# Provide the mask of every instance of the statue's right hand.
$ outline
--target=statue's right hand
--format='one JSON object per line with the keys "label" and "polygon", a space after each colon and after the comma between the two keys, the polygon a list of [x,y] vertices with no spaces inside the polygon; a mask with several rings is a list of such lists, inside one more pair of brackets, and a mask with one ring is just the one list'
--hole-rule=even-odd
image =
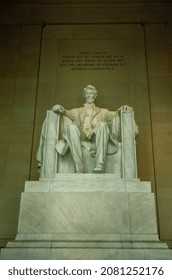
{"label": "statue's right hand", "polygon": [[63,109],[65,108],[60,105],[57,104],[53,106],[52,109],[53,111],[57,113],[58,112],[59,113],[63,113],[65,109]]}

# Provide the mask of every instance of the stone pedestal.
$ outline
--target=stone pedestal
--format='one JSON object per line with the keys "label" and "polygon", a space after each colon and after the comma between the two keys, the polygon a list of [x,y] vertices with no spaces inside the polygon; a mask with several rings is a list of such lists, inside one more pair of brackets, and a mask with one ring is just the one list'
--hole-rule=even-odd
{"label": "stone pedestal", "polygon": [[26,182],[25,187],[25,192],[22,194],[18,229],[18,233],[14,242],[9,242],[6,248],[2,249],[1,255],[1,259],[172,259],[172,251],[168,249],[167,245],[159,241],[157,233],[155,209],[154,195],[151,191],[150,182],[141,182],[139,179],[127,180],[116,178],[115,174],[58,174],[54,180],[47,180],[43,179],[38,182]]}

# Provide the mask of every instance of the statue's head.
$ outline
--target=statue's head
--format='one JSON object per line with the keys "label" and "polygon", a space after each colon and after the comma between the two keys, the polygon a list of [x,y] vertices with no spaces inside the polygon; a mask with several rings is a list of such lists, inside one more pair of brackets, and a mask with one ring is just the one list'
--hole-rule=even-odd
{"label": "statue's head", "polygon": [[86,103],[93,103],[95,99],[97,96],[97,92],[96,88],[92,85],[88,85],[84,88],[83,93],[83,95],[85,99]]}

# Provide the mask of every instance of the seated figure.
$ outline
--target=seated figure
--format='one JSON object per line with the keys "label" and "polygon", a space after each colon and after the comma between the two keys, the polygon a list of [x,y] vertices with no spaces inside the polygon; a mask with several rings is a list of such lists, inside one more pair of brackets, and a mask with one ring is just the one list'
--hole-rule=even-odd
{"label": "seated figure", "polygon": [[[94,163],[93,170],[88,172],[99,173],[104,173],[106,170],[107,154],[116,154],[120,148],[128,155],[129,160],[127,164],[124,163],[121,157],[119,164],[124,164],[123,173],[128,171],[127,165],[131,169],[130,165],[135,163],[135,137],[138,133],[138,129],[133,117],[133,109],[125,104],[116,111],[110,111],[106,109],[96,107],[94,101],[97,96],[97,91],[95,87],[91,85],[87,85],[84,89],[83,94],[85,99],[85,103],[83,107],[67,110],[60,105],[55,105],[47,117],[43,125],[40,144],[37,154],[37,160],[39,161],[40,167],[44,169],[41,177],[52,178],[57,171],[58,159],[60,156],[64,157],[70,151],[74,167],[74,172],[79,173],[87,173],[89,169],[86,167],[83,148],[89,151],[91,157],[94,158]],[[129,143],[133,146],[129,152],[127,147]],[[60,115],[63,120],[63,128],[60,120]],[[45,170],[46,168],[54,170],[49,172]],[[135,174],[128,177],[136,177],[136,171]],[[55,162],[51,168],[51,161]],[[123,144],[125,138],[127,143]],[[54,142],[50,141],[51,136]],[[120,145],[125,145],[122,149]],[[124,161],[124,155],[120,155],[122,156]],[[47,153],[47,159],[45,156]]]}

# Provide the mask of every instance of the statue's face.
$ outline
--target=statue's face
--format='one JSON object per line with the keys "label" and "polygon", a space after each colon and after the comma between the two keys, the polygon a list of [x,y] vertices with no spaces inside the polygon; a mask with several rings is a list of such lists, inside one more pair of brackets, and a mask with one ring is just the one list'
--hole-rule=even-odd
{"label": "statue's face", "polygon": [[93,103],[97,95],[92,88],[87,88],[84,96],[85,98],[86,103]]}

